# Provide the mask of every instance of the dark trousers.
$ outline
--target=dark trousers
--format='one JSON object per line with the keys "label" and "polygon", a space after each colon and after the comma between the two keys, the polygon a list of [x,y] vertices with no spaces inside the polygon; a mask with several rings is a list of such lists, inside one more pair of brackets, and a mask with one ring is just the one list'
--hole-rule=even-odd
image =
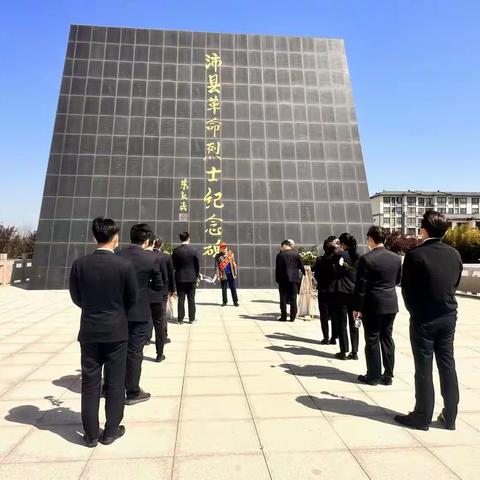
{"label": "dark trousers", "polygon": [[149,336],[151,322],[128,322],[129,332],[128,349],[126,369],[125,382],[126,395],[130,398],[136,396],[140,390],[140,384],[141,370],[143,358],[143,350]]}
{"label": "dark trousers", "polygon": [[89,439],[97,439],[99,434],[99,409],[101,386],[102,366],[105,370],[105,382],[104,386],[106,399],[105,404],[106,420],[104,432],[106,436],[112,435],[116,432],[123,417],[125,397],[125,378],[127,351],[127,341],[111,343],[81,343],[81,368],[82,374],[81,397],[81,415],[84,432]]}
{"label": "dark trousers", "polygon": [[[328,305],[332,320],[332,330],[338,335],[340,351],[346,354],[350,350],[348,334],[350,334],[351,348],[351,353],[358,353],[359,337],[358,328],[355,327],[355,321],[353,315],[353,309],[351,305],[349,297],[340,294],[332,297]],[[334,337],[332,332],[332,337]]]}
{"label": "dark trousers", "polygon": [[395,349],[395,346],[392,335],[393,331],[393,325],[396,314],[384,314],[377,315],[373,314],[363,315],[363,322],[365,341],[365,353],[367,369],[367,377],[372,380],[379,380],[382,375],[381,369],[383,360],[384,376],[393,377]]}
{"label": "dark trousers", "polygon": [[196,283],[194,282],[183,283],[182,281],[177,284],[178,310],[178,322],[182,322],[185,316],[185,296],[187,297],[189,321],[192,322],[195,320],[196,309],[195,300]]}
{"label": "dark trousers", "polygon": [[164,347],[167,336],[167,330],[166,307],[166,297],[163,302],[153,303],[151,304],[152,320],[153,328],[155,332],[155,337],[156,355],[159,356],[163,355]]}
{"label": "dark trousers", "polygon": [[283,320],[287,320],[287,304],[291,305],[290,306],[290,319],[291,321],[295,320],[297,312],[297,306],[298,284],[294,282],[288,282],[283,284],[279,284],[280,303],[281,317]]}
{"label": "dark trousers", "polygon": [[238,298],[236,288],[235,278],[234,278],[232,273],[226,273],[227,279],[225,280],[221,280],[222,296],[222,300],[223,304],[227,304],[228,303],[227,292],[227,287],[229,287],[231,292],[233,303],[236,304],[238,303]]}
{"label": "dark trousers", "polygon": [[320,319],[321,327],[324,341],[329,339],[329,324],[328,326],[329,318],[329,314],[328,305],[324,298],[323,300],[319,294],[318,299],[318,303]]}
{"label": "dark trousers", "polygon": [[420,323],[412,319],[410,321],[410,337],[415,366],[415,394],[416,402],[414,411],[419,417],[420,422],[427,425],[431,422],[434,408],[434,388],[432,376],[432,365],[434,353],[439,373],[441,392],[444,402],[444,415],[447,423],[454,423],[457,415],[459,398],[459,390],[454,358],[454,339],[456,323],[456,315],[449,315]]}

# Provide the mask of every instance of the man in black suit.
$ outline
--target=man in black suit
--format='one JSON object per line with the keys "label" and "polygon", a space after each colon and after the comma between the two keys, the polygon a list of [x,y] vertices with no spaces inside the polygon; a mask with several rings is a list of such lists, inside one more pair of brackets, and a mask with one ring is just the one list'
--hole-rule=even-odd
{"label": "man in black suit", "polygon": [[290,304],[290,322],[295,321],[297,310],[297,297],[301,280],[301,274],[305,276],[305,270],[303,264],[297,251],[293,249],[289,240],[284,240],[281,245],[281,251],[277,254],[275,276],[279,287],[281,316],[277,319],[283,321],[287,321],[287,304]]}
{"label": "man in black suit", "polygon": [[85,441],[88,447],[97,446],[99,435],[99,419],[98,414],[100,398],[102,366],[105,370],[106,422],[102,442],[106,444],[110,444],[125,433],[125,428],[119,424],[123,418],[125,397],[125,375],[127,352],[128,328],[127,313],[137,301],[138,290],[135,272],[132,265],[124,259],[114,255],[114,250],[118,245],[118,227],[113,220],[100,218],[94,219],[92,227],[93,234],[98,243],[97,251],[74,261],[71,269],[69,290],[73,302],[82,309],[78,339],[81,349],[82,386],[81,391],[81,412]]}
{"label": "man in black suit", "polygon": [[196,312],[195,299],[196,284],[200,271],[198,253],[190,244],[190,236],[188,232],[183,232],[179,234],[181,245],[173,250],[172,257],[173,265],[175,272],[175,278],[178,300],[178,323],[182,325],[185,314],[185,296],[187,296],[188,305],[189,323],[193,324],[196,320],[195,317]]}
{"label": "man in black suit", "polygon": [[[396,287],[401,281],[401,260],[399,256],[384,247],[387,232],[381,227],[372,225],[367,234],[367,243],[370,251],[359,259],[355,289],[355,295],[356,311],[353,315],[358,319],[362,315],[365,338],[365,352],[367,368],[367,373],[358,377],[361,382],[373,385],[380,383],[391,385],[393,381],[394,360],[395,346],[392,335],[394,319],[398,310]],[[385,372],[381,375],[382,359]]]}
{"label": "man in black suit", "polygon": [[174,272],[172,259],[170,255],[161,251],[163,240],[157,237],[153,239],[153,252],[158,257],[160,265],[160,270],[162,275],[163,287],[160,291],[151,290],[151,307],[153,326],[155,332],[156,362],[159,363],[165,359],[164,350],[164,345],[170,342],[167,330],[166,305],[169,296],[173,295],[175,291]]}
{"label": "man in black suit", "polygon": [[410,314],[410,339],[415,365],[415,393],[416,401],[414,409],[409,415],[395,415],[395,420],[403,425],[422,430],[428,430],[433,415],[434,405],[434,389],[432,377],[432,365],[434,353],[439,373],[441,392],[444,402],[444,408],[438,419],[446,429],[454,430],[458,407],[459,393],[454,357],[454,339],[457,316],[457,304],[455,293],[461,278],[463,267],[459,252],[441,241],[448,228],[448,222],[444,215],[431,210],[424,214],[421,226],[422,244],[407,253],[404,262],[402,282],[402,291],[406,307]]}
{"label": "man in black suit", "polygon": [[141,367],[143,359],[143,349],[148,339],[151,323],[150,290],[160,291],[163,285],[159,259],[152,251],[145,251],[153,234],[148,224],[136,224],[131,227],[130,234],[131,245],[117,253],[119,256],[128,260],[132,263],[136,273],[139,290],[139,297],[137,302],[128,314],[128,320],[129,336],[126,375],[125,379],[126,397],[126,404],[131,405],[148,400],[151,395],[140,388]]}

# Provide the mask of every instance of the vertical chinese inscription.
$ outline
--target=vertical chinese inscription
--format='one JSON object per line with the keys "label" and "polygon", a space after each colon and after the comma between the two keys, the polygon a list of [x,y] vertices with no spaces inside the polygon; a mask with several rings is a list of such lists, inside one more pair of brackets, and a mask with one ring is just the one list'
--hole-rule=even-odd
{"label": "vertical chinese inscription", "polygon": [[189,222],[188,204],[189,194],[188,195],[189,189],[189,183],[187,178],[183,178],[180,182],[180,196],[179,217],[179,221],[184,222]]}
{"label": "vertical chinese inscription", "polygon": [[204,248],[203,255],[214,256],[218,253],[223,233],[223,225],[222,210],[224,206],[222,202],[223,195],[220,187],[222,157],[221,132],[222,123],[221,118],[221,90],[220,69],[222,62],[218,53],[212,52],[205,55],[207,106],[207,115],[205,127],[206,138],[205,153],[206,192],[204,198],[205,212],[206,240],[207,244]]}

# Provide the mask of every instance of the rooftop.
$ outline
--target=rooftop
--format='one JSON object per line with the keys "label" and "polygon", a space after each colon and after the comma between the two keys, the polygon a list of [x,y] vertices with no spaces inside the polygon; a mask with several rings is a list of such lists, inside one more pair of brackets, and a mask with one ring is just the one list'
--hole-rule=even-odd
{"label": "rooftop", "polygon": [[413,190],[394,191],[386,190],[382,190],[381,192],[377,192],[369,197],[374,198],[380,196],[401,196],[405,195],[430,196],[462,196],[467,197],[471,196],[480,197],[480,192],[473,192],[441,191],[439,190],[435,191]]}

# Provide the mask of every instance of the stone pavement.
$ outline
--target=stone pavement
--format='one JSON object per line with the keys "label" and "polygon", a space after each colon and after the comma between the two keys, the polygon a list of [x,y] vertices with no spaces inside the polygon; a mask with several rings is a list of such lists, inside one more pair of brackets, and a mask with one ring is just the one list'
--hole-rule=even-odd
{"label": "stone pavement", "polygon": [[[276,323],[277,293],[272,290],[240,290],[240,308],[218,306],[219,291],[198,291],[198,324],[169,325],[172,343],[166,346],[166,363],[153,363],[154,346],[146,347],[142,386],[154,396],[149,402],[125,408],[126,435],[111,446],[84,447],[81,439],[80,410],[79,347],[75,340],[80,316],[65,291],[27,291],[5,286],[0,291],[0,478],[65,479],[139,478],[200,480],[327,479],[480,479],[480,299],[460,298],[460,319],[456,343],[456,356],[461,389],[460,413],[456,432],[444,431],[434,423],[429,432],[410,431],[392,422],[393,412],[406,412],[413,407],[413,364],[409,344],[406,312],[399,314],[395,326],[397,353],[395,385],[374,387],[357,384],[355,377],[366,369],[362,353],[359,361],[334,360],[335,346],[319,346],[320,328],[318,320]],[[438,392],[436,414],[442,407]]]}

